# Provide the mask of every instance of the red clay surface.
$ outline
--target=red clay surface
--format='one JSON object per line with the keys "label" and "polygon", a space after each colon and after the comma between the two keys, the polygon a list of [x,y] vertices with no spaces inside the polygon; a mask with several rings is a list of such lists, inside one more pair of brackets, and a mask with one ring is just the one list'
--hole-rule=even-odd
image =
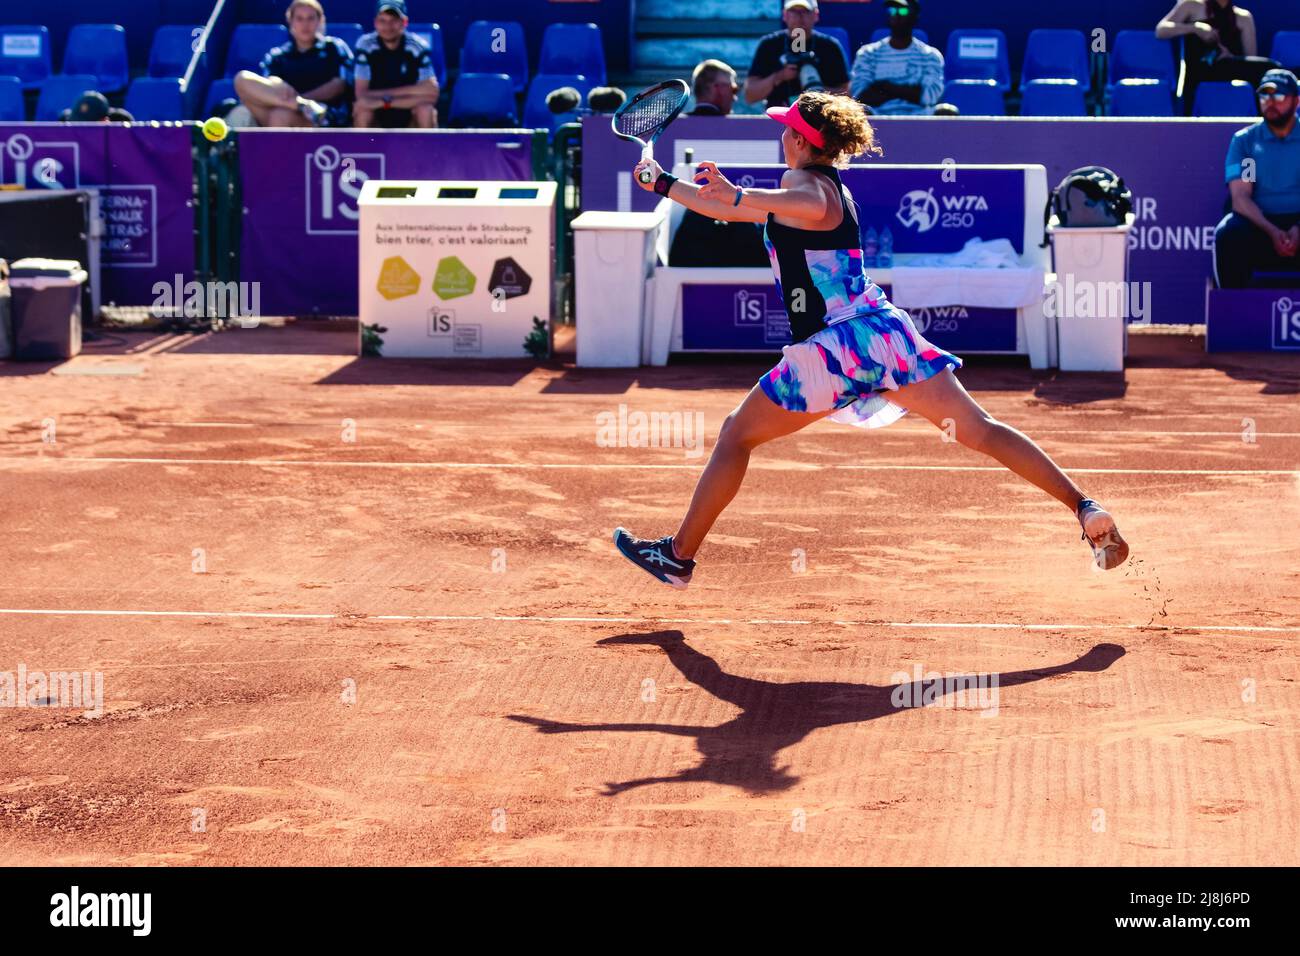
{"label": "red clay surface", "polygon": [[[629,411],[703,413],[708,443],[764,366],[756,361],[611,372],[515,363],[457,365],[354,358],[355,330],[305,325],[173,338],[131,333],[59,367],[1,364],[0,671],[102,671],[104,715],[66,708],[0,707],[0,862],[79,864],[1298,864],[1300,560],[1300,357],[1206,356],[1191,336],[1134,336],[1124,376],[1032,372],[1020,362],[972,359],[960,377],[991,412],[1027,431],[1115,513],[1134,550],[1128,566],[1097,573],[1070,514],[1026,484],[911,418],[872,434],[828,422],[758,450],[746,485],[705,546],[691,590],[672,592],[616,557],[608,538],[618,523],[646,536],[674,531],[703,461],[678,448],[601,447],[597,415]],[[914,670],[999,676],[997,707],[896,707],[892,690]]]}

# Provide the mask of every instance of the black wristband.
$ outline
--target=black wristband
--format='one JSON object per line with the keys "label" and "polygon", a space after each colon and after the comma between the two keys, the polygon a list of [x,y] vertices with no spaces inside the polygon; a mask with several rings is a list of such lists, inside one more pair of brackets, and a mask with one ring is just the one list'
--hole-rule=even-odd
{"label": "black wristband", "polygon": [[667,172],[661,172],[654,185],[654,192],[661,196],[667,196],[672,185],[678,181],[678,178]]}

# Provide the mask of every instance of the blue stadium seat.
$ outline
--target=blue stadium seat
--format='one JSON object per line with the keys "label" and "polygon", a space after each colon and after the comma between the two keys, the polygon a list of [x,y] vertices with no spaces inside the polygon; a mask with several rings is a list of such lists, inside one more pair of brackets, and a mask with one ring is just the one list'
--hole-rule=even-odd
{"label": "blue stadium seat", "polygon": [[576,111],[560,114],[551,114],[546,105],[546,98],[549,93],[561,87],[570,86],[576,89],[585,101],[587,94],[595,84],[585,76],[579,75],[547,74],[539,73],[532,80],[525,100],[523,122],[524,128],[539,129],[546,129],[553,133],[562,124],[577,121],[578,115]]}
{"label": "blue stadium seat", "polygon": [[1119,81],[1112,89],[1109,115],[1125,117],[1166,117],[1173,116],[1172,89],[1163,79],[1141,78],[1131,78]]}
{"label": "blue stadium seat", "polygon": [[343,41],[355,55],[357,41],[365,32],[371,32],[358,23],[335,23],[327,20],[327,35],[335,37]]}
{"label": "blue stadium seat", "polygon": [[995,80],[1000,91],[1007,92],[1012,87],[1006,36],[1001,30],[981,29],[960,29],[952,31],[949,35],[945,60],[945,77],[950,80]]}
{"label": "blue stadium seat", "polygon": [[1293,70],[1300,67],[1300,31],[1292,30],[1280,30],[1275,34],[1271,52],[1271,58],[1281,63],[1286,67]]}
{"label": "blue stadium seat", "polygon": [[853,62],[854,52],[851,47],[851,42],[848,30],[840,27],[831,27],[818,25],[814,31],[828,36],[836,40],[844,51],[846,66],[851,67]]}
{"label": "blue stadium seat", "polygon": [[942,101],[956,106],[962,115],[983,116],[1000,116],[1006,114],[1005,99],[995,79],[982,79],[949,80],[945,86]]}
{"label": "blue stadium seat", "polygon": [[529,75],[528,58],[523,29],[519,22],[477,20],[469,25],[461,52],[460,67],[462,72],[489,74],[505,74],[511,78],[513,91],[517,94],[523,92]]}
{"label": "blue stadium seat", "polygon": [[[870,42],[874,42],[890,37],[890,30],[887,28],[879,28],[871,34]],[[913,33],[914,38],[925,44],[929,45],[929,39],[928,34],[924,29],[914,28]]]}
{"label": "blue stadium seat", "polygon": [[125,101],[125,107],[136,121],[177,121],[185,118],[179,78],[140,77],[131,82]]}
{"label": "blue stadium seat", "polygon": [[48,77],[41,86],[35,114],[35,122],[52,122],[58,120],[63,110],[71,108],[85,91],[97,89],[97,77],[89,74],[61,74]]}
{"label": "blue stadium seat", "polygon": [[80,24],[73,26],[68,36],[61,72],[68,74],[90,74],[96,77],[96,89],[105,94],[119,92],[126,88],[130,76],[125,29],[118,25],[108,24]]}
{"label": "blue stadium seat", "polygon": [[9,122],[23,122],[26,118],[24,101],[21,81],[17,77],[7,76],[0,76],[0,121]]}
{"label": "blue stadium seat", "polygon": [[1073,80],[1059,79],[1036,79],[1024,87],[1021,108],[1021,116],[1048,116],[1073,117],[1086,116],[1085,87]]}
{"label": "blue stadium seat", "polygon": [[1086,89],[1091,85],[1089,59],[1085,37],[1081,31],[1064,29],[1036,29],[1029,33],[1021,76],[1021,89],[1025,89],[1031,81],[1043,79],[1072,79]]}
{"label": "blue stadium seat", "polygon": [[606,81],[606,66],[600,29],[595,23],[572,24],[566,23],[553,23],[545,29],[539,58],[538,75],[581,75],[589,78],[594,85],[604,85]]}
{"label": "blue stadium seat", "polygon": [[238,101],[239,97],[235,90],[233,80],[226,78],[220,78],[213,81],[205,96],[203,113],[204,117],[213,115],[217,105],[226,99],[234,99]]}
{"label": "blue stadium seat", "polygon": [[228,78],[232,78],[241,70],[249,70],[259,74],[261,61],[272,48],[283,44],[289,41],[288,29],[282,24],[240,24],[235,29],[231,37],[226,59],[226,67],[224,75]]}
{"label": "blue stadium seat", "polygon": [[194,46],[204,27],[197,25],[166,25],[158,28],[153,39],[149,57],[148,75],[152,77],[183,77],[194,54]]}
{"label": "blue stadium seat", "polygon": [[50,41],[48,29],[43,26],[0,26],[0,75],[17,76],[26,91],[40,88],[45,79],[52,74]]}
{"label": "blue stadium seat", "polygon": [[508,128],[518,126],[513,81],[511,77],[502,73],[461,73],[454,87],[449,122],[451,127]]}
{"label": "blue stadium seat", "polygon": [[1228,82],[1202,82],[1196,88],[1193,115],[1199,117],[1255,117],[1257,113],[1256,98],[1253,86],[1241,79]]}
{"label": "blue stadium seat", "polygon": [[441,27],[435,23],[413,23],[408,24],[407,31],[420,37],[430,47],[431,57],[438,82],[441,87],[446,85],[447,66]]}
{"label": "blue stadium seat", "polygon": [[1116,34],[1108,60],[1108,87],[1113,88],[1122,79],[1153,78],[1162,80],[1171,92],[1176,87],[1177,77],[1173,54],[1173,45],[1170,41],[1156,39],[1152,31],[1142,30],[1124,30]]}

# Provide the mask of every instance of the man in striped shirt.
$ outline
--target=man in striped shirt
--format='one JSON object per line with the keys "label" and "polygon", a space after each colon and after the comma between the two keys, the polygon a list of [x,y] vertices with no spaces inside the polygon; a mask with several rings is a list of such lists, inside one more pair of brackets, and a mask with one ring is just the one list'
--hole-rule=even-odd
{"label": "man in striped shirt", "polygon": [[850,94],[879,115],[931,114],[942,95],[944,85],[944,62],[942,53],[914,38],[913,33],[919,11],[918,0],[887,0],[885,7],[889,19],[890,37],[865,45],[858,50],[852,68],[849,87]]}

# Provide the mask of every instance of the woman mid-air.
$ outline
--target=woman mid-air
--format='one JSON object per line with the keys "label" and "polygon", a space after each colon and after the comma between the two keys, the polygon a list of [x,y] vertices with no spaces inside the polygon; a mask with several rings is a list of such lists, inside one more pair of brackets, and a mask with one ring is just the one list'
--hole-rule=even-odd
{"label": "woman mid-air", "polygon": [[947,423],[957,442],[990,456],[1055,498],[1076,514],[1099,567],[1109,570],[1125,562],[1129,550],[1111,515],[1081,491],[1029,437],[989,415],[965,390],[953,373],[963,361],[926,341],[905,312],[893,305],[864,272],[856,205],[835,169],[860,153],[880,153],[866,115],[852,98],[806,91],[793,106],[768,108],[768,115],[787,126],[781,137],[787,169],[778,189],[739,188],[727,180],[712,163],[700,163],[699,186],[676,179],[651,159],[641,160],[633,176],[648,168],[653,175],[646,187],[712,219],[765,223],[764,239],[789,319],[793,342],[726,420],[677,533],[654,540],[637,539],[621,526],[613,533],[617,548],[634,564],[676,589],[686,588],[695,568],[695,556],[711,526],[739,490],[753,448],[795,432],[829,415],[834,421],[866,427],[886,426],[912,409],[942,429]]}

